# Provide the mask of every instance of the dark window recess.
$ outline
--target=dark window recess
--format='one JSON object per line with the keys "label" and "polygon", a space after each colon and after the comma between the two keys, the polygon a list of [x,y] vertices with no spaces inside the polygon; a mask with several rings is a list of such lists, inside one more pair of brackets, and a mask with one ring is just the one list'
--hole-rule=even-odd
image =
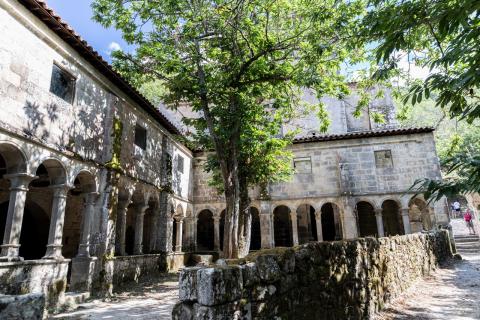
{"label": "dark window recess", "polygon": [[73,103],[75,91],[75,78],[70,74],[66,71],[54,64],[52,70],[52,75],[51,79],[50,92],[54,94],[69,103]]}
{"label": "dark window recess", "polygon": [[146,129],[137,124],[135,128],[135,145],[136,145],[141,148],[141,149],[146,150],[147,144],[147,133]]}
{"label": "dark window recess", "polygon": [[183,157],[178,155],[177,158],[177,171],[181,173],[184,173],[184,159]]}

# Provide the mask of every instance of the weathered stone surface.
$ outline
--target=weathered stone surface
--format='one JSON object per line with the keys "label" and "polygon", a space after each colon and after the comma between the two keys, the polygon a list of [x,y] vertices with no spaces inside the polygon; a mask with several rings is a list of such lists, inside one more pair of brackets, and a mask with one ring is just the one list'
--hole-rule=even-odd
{"label": "weathered stone surface", "polygon": [[276,256],[272,254],[268,255],[261,255],[256,258],[256,261],[258,272],[260,279],[269,282],[273,282],[279,279],[281,271],[279,266],[276,260]]}
{"label": "weathered stone surface", "polygon": [[200,267],[193,267],[191,268],[186,268],[181,271],[179,275],[179,297],[180,301],[195,301],[197,298],[197,271],[201,269]]}
{"label": "weathered stone surface", "polygon": [[180,302],[175,305],[172,312],[172,320],[193,320],[194,318],[194,308],[193,304],[184,303]]}
{"label": "weathered stone surface", "polygon": [[204,268],[197,271],[197,300],[202,305],[211,306],[234,301],[240,298],[242,294],[243,284],[242,273],[239,266],[231,266],[227,267]]}
{"label": "weathered stone surface", "polygon": [[[436,268],[439,262],[452,257],[447,230],[435,233],[410,235],[379,239],[372,238],[324,243],[311,243],[291,249],[278,249],[262,251],[246,257],[247,263],[238,267],[216,267],[197,270],[197,284],[191,284],[192,278],[185,277],[185,291],[189,287],[198,289],[198,301],[194,305],[194,319],[309,319],[369,319],[392,299],[407,288],[419,278],[426,275]],[[184,306],[190,311],[191,301]],[[240,273],[243,279],[236,278]]]}
{"label": "weathered stone surface", "polygon": [[44,312],[45,306],[45,298],[44,294],[38,293],[29,294],[14,296],[0,296],[0,319],[32,320],[39,320],[43,319]]}

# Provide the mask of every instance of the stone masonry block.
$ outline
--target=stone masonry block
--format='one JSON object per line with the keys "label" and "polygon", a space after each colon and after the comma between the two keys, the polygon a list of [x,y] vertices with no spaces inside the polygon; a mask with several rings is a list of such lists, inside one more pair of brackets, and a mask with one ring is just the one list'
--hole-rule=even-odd
{"label": "stone masonry block", "polygon": [[200,304],[207,306],[211,306],[234,301],[239,299],[242,294],[243,284],[242,273],[239,266],[230,266],[228,267],[204,268],[197,271],[197,299]]}

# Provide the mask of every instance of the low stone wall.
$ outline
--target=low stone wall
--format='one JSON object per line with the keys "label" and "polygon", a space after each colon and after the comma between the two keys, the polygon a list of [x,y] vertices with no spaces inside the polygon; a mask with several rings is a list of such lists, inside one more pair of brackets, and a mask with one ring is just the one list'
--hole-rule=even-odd
{"label": "low stone wall", "polygon": [[53,306],[61,299],[65,292],[67,283],[67,276],[69,260],[58,261],[52,260],[26,260],[28,261],[8,262],[0,262],[0,294],[13,295],[18,295],[30,293],[40,293],[45,295],[47,306]]}
{"label": "low stone wall", "polygon": [[130,281],[138,281],[138,279],[144,276],[157,274],[161,272],[164,267],[165,255],[161,254],[146,254],[144,255],[120,256],[114,258],[113,262],[114,266],[113,277],[113,285],[118,285]]}
{"label": "low stone wall", "polygon": [[14,296],[0,295],[0,319],[30,320],[40,320],[44,318],[45,302],[45,298],[44,294],[40,293],[35,293],[31,294],[20,295]]}
{"label": "low stone wall", "polygon": [[406,289],[417,279],[428,274],[437,267],[438,263],[452,256],[449,236],[445,230],[429,234],[417,234],[380,239],[370,238],[333,242],[310,243],[292,248],[279,248],[259,251],[242,260],[229,262],[229,266],[197,267],[184,269],[180,275],[180,301],[173,310],[173,319],[274,319],[368,319],[393,298]]}

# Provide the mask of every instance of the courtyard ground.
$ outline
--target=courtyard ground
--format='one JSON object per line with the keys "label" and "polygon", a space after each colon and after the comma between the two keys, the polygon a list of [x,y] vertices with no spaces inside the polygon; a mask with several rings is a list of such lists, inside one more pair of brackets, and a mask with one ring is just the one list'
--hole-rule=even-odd
{"label": "courtyard ground", "polygon": [[[378,315],[376,320],[404,320],[408,319],[421,320],[467,320],[480,319],[480,244],[477,239],[470,237],[462,219],[456,219],[451,221],[457,243],[457,249],[464,259],[460,261],[452,261],[438,269],[435,273],[424,279],[419,281],[403,294],[392,302],[388,308]],[[127,319],[171,319],[171,311],[178,298],[178,284],[176,275],[170,275],[160,278],[149,279],[137,284],[131,284],[115,294],[115,298],[108,302],[100,300],[94,300],[83,304],[75,311],[53,316],[51,319],[87,319],[91,320],[110,319],[120,320]]]}
{"label": "courtyard ground", "polygon": [[392,302],[389,307],[378,316],[376,320],[398,320],[402,319],[428,320],[432,319],[439,320],[461,320],[480,319],[480,245],[477,239],[470,237],[462,219],[453,219],[452,224],[453,230],[457,243],[457,249],[464,260],[451,262],[439,269],[429,277],[418,282],[403,294]]}
{"label": "courtyard ground", "polygon": [[152,319],[167,320],[171,319],[171,313],[174,305],[178,299],[178,279],[177,275],[173,274],[158,278],[158,277],[131,284],[118,292],[115,293],[115,297],[111,301],[107,302],[100,300],[94,300],[80,305],[77,310],[53,316],[49,319],[79,320],[82,319],[95,320],[112,319],[116,320],[133,319],[143,319],[147,320]]}

